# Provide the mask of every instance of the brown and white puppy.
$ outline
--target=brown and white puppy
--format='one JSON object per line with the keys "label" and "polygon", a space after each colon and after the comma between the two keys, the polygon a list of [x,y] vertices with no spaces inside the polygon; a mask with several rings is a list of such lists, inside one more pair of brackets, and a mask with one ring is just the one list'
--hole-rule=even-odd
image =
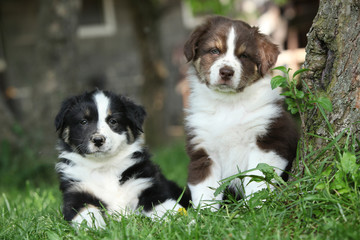
{"label": "brown and white puppy", "polygon": [[[266,74],[275,63],[279,53],[277,46],[270,42],[266,36],[259,33],[258,28],[249,26],[247,23],[222,17],[212,17],[194,31],[184,47],[184,53],[188,61],[192,63],[188,73],[191,91],[189,99],[189,107],[186,111],[187,151],[190,158],[188,183],[192,196],[192,200],[195,206],[205,207],[214,200],[222,200],[223,194],[214,197],[214,191],[219,185],[219,181],[235,174],[254,168],[260,163],[266,163],[275,167],[274,171],[286,179],[287,175],[284,171],[289,170],[296,153],[298,135],[295,124],[287,112],[282,109],[283,99],[278,90],[271,90],[270,79]],[[242,183],[239,179],[233,181],[230,188],[240,196],[245,197],[266,187],[266,183],[253,181],[249,178],[245,178]],[[262,175],[261,171],[255,171],[250,174]],[[213,205],[218,208],[220,204]]]}

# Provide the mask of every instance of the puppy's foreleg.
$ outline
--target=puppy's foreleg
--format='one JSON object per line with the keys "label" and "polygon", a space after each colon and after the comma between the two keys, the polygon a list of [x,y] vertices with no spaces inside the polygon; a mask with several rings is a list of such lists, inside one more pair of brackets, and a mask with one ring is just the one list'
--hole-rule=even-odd
{"label": "puppy's foreleg", "polygon": [[[260,150],[251,152],[249,157],[248,162],[249,169],[256,168],[259,163],[265,163],[269,165],[274,167],[274,171],[279,175],[281,175],[283,171],[286,167],[288,163],[287,161],[272,151],[268,152],[264,152]],[[247,177],[243,181],[244,189],[244,194],[247,199],[254,193],[268,187],[273,190],[274,186],[266,184],[266,182],[262,181],[261,182],[251,181],[251,178]],[[261,171],[257,170],[250,173],[250,174],[259,176],[263,177],[265,175]]]}
{"label": "puppy's foreleg", "polygon": [[217,201],[223,200],[223,192],[216,196],[214,194],[216,190],[219,186],[219,183],[221,179],[221,171],[220,167],[216,162],[212,162],[209,170],[209,175],[199,183],[193,183],[189,182],[188,185],[191,192],[192,201],[195,208],[199,207],[202,208],[210,208],[215,211],[221,206]]}
{"label": "puppy's foreleg", "polygon": [[144,212],[145,215],[153,219],[157,219],[161,218],[166,214],[172,214],[177,213],[182,206],[174,200],[172,199],[167,199],[166,201],[153,207],[153,209],[147,212]]}
{"label": "puppy's foreleg", "polygon": [[89,205],[80,210],[79,213],[73,218],[71,222],[74,227],[79,227],[82,222],[85,221],[88,227],[97,228],[105,228],[106,224],[104,220],[103,215],[100,209],[94,206],[90,205]]}

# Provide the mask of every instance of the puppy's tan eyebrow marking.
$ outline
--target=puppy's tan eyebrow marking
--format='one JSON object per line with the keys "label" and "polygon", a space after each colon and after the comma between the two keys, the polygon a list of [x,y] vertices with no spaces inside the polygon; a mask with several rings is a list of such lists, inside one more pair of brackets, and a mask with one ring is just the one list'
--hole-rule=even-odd
{"label": "puppy's tan eyebrow marking", "polygon": [[69,143],[69,131],[70,133],[69,127],[66,127],[63,132],[62,136],[63,138],[66,143]]}
{"label": "puppy's tan eyebrow marking", "polygon": [[216,37],[214,37],[212,38],[205,43],[204,46],[205,49],[209,49],[216,48],[222,51],[226,50],[225,49],[225,47],[224,40],[223,42],[220,38]]}
{"label": "puppy's tan eyebrow marking", "polygon": [[221,50],[224,50],[224,44],[222,40],[220,39],[216,39],[215,44],[216,47]]}
{"label": "puppy's tan eyebrow marking", "polygon": [[236,55],[239,55],[245,52],[246,50],[246,45],[243,43],[241,46],[236,49]]}
{"label": "puppy's tan eyebrow marking", "polygon": [[87,108],[85,110],[85,116],[90,116],[90,110],[91,109]]}

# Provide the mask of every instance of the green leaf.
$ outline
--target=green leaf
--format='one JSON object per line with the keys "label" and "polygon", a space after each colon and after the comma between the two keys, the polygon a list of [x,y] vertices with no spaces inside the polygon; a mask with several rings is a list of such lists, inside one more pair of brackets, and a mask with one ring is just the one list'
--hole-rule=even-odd
{"label": "green leaf", "polygon": [[351,192],[351,189],[347,187],[348,188],[344,188],[337,191],[339,192],[337,193],[342,194]]}
{"label": "green leaf", "polygon": [[268,179],[265,179],[267,178],[262,176],[250,174],[245,176],[250,178],[251,178],[251,179],[248,184],[252,182],[261,182],[265,181],[269,182],[271,179],[269,178],[270,180],[268,181]]}
{"label": "green leaf", "polygon": [[311,195],[306,195],[301,199],[304,201],[316,201],[323,200],[323,198],[318,194],[315,194]]}
{"label": "green leaf", "polygon": [[338,170],[335,174],[332,183],[330,184],[330,188],[339,191],[341,189],[347,188],[347,184],[344,180],[345,176],[346,175],[344,171]]}
{"label": "green leaf", "polygon": [[236,174],[221,180],[221,184],[216,190],[214,194],[216,196],[218,195],[226,189],[229,184],[230,186],[231,181],[232,181],[237,178],[241,179],[245,178],[247,172],[253,171],[253,169],[248,170],[243,172],[240,172]]}
{"label": "green leaf", "polygon": [[280,94],[280,95],[289,97],[293,97],[293,93],[290,91],[286,91]]}
{"label": "green leaf", "polygon": [[345,173],[354,173],[358,170],[359,166],[356,163],[356,158],[355,154],[348,152],[344,152],[340,160],[341,165],[342,169]]}
{"label": "green leaf", "polygon": [[297,113],[298,111],[298,109],[296,108],[291,108],[290,111],[292,115],[293,113],[293,115]]}
{"label": "green leaf", "polygon": [[290,98],[286,98],[285,101],[286,105],[287,103],[288,109],[292,114],[296,114],[299,110],[297,107],[295,100]]}
{"label": "green leaf", "polygon": [[305,95],[303,91],[299,90],[296,90],[296,98],[300,99],[304,98]]}
{"label": "green leaf", "polygon": [[256,168],[257,169],[262,172],[265,176],[265,180],[268,182],[269,182],[273,179],[274,179],[279,183],[286,185],[286,184],[282,178],[276,173],[274,167],[271,166],[265,163],[259,163]]}
{"label": "green leaf", "polygon": [[332,171],[332,168],[330,167],[326,168],[321,174],[322,176],[329,177]]}
{"label": "green leaf", "polygon": [[318,103],[324,110],[331,112],[332,112],[332,104],[329,98],[325,97],[320,97],[315,100],[317,104]]}
{"label": "green leaf", "polygon": [[274,89],[280,86],[286,86],[286,78],[282,76],[279,75],[274,77],[271,80],[271,85],[272,89]]}
{"label": "green leaf", "polygon": [[322,182],[318,184],[315,186],[315,189],[319,190],[323,190],[326,186],[325,183]]}
{"label": "green leaf", "polygon": [[335,179],[330,185],[330,189],[340,191],[338,190],[345,189],[347,188],[347,187],[346,183],[342,180],[340,179]]}
{"label": "green leaf", "polygon": [[274,178],[274,172],[275,174],[274,168],[269,165],[265,163],[259,163],[256,168],[257,169],[263,173],[265,177],[266,182],[267,181],[272,181],[270,180]]}
{"label": "green leaf", "polygon": [[297,109],[301,112],[305,112],[306,110],[306,104],[305,106],[304,102],[300,102],[299,105],[299,109]]}
{"label": "green leaf", "polygon": [[53,240],[59,240],[63,238],[60,238],[60,236],[54,232],[50,232],[52,231],[48,232],[47,231],[47,235],[48,239]]}
{"label": "green leaf", "polygon": [[288,74],[288,72],[292,69],[289,68],[288,70],[286,67],[282,66],[279,66],[272,69],[273,70],[279,70],[286,74]]}
{"label": "green leaf", "polygon": [[286,97],[285,102],[286,104],[290,106],[296,106],[296,102],[293,100],[295,99],[287,98]]}
{"label": "green leaf", "polygon": [[309,71],[309,69],[303,68],[304,69],[300,69],[296,71],[293,75],[293,79],[294,78],[299,74],[306,71]]}

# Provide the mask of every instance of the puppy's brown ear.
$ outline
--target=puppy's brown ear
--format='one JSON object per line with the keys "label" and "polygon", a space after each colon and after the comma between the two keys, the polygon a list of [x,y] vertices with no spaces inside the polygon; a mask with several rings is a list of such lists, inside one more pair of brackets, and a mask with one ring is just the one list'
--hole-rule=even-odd
{"label": "puppy's brown ear", "polygon": [[271,67],[273,67],[277,60],[277,58],[280,52],[277,45],[273,44],[268,38],[268,37],[260,33],[259,32],[258,28],[253,28],[254,30],[254,35],[256,40],[256,44],[258,49],[258,56],[261,62],[258,67],[260,75],[263,76],[268,72]]}
{"label": "puppy's brown ear", "polygon": [[186,43],[185,42],[184,49],[184,54],[188,62],[195,59],[196,55],[196,51],[198,47],[199,41],[202,35],[205,34],[208,28],[210,23],[210,18],[206,23],[200,26],[195,29]]}

